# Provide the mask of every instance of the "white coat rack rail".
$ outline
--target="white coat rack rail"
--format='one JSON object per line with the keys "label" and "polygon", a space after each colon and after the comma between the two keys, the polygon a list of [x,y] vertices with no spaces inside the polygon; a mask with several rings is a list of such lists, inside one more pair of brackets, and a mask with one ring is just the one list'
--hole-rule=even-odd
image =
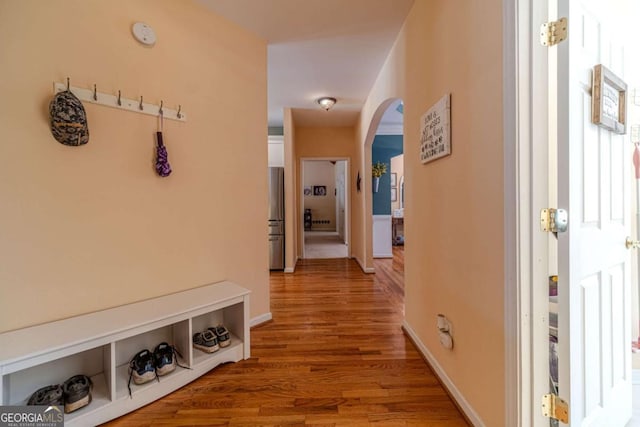
{"label": "white coat rack rail", "polygon": [[186,115],[179,105],[178,110],[168,108],[163,105],[162,100],[160,105],[144,102],[143,96],[135,100],[122,97],[119,90],[117,94],[110,94],[98,92],[94,85],[94,89],[89,89],[71,86],[66,83],[54,82],[54,94],[64,91],[68,88],[76,97],[82,101],[128,111],[140,113],[149,115],[158,116],[162,107],[163,119],[178,120],[186,123]]}

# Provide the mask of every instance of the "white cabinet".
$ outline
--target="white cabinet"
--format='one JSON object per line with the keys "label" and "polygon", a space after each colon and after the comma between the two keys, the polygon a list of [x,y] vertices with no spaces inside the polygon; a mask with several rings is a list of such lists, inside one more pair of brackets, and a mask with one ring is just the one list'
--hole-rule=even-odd
{"label": "white cabinet", "polygon": [[392,215],[373,215],[373,258],[393,258],[392,245]]}
{"label": "white cabinet", "polygon": [[[0,334],[0,405],[23,405],[37,389],[52,384],[61,384],[73,375],[82,374],[90,376],[93,382],[92,401],[89,405],[65,416],[65,425],[95,425],[119,416],[145,405],[192,381],[221,363],[240,361],[250,357],[249,312],[249,290],[230,282],[222,282],[93,313]],[[144,349],[152,351],[162,342],[171,343],[183,357],[178,361],[188,369],[178,367],[171,373],[149,383],[138,385],[131,383],[132,395],[128,392],[129,362],[136,353]],[[191,337],[196,333],[222,323],[231,333],[231,345],[209,355],[192,347]]]}
{"label": "white cabinet", "polygon": [[268,136],[268,167],[284,167],[284,136]]}

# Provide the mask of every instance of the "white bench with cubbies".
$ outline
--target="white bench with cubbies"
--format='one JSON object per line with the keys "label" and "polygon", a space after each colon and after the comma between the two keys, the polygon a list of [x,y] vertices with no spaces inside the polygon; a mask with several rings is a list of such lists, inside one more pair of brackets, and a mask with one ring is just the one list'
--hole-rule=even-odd
{"label": "white bench with cubbies", "polygon": [[[61,384],[73,375],[82,374],[87,375],[93,380],[92,403],[65,416],[65,425],[95,425],[117,417],[147,404],[185,385],[222,363],[239,361],[250,358],[249,312],[249,290],[230,282],[225,281],[156,298],[70,318],[0,334],[0,405],[25,405],[31,394],[40,388],[52,384]],[[160,342],[172,343],[182,356],[179,363],[191,369],[179,368],[155,381],[139,385],[131,384],[132,396],[128,393],[129,362],[136,353],[146,348],[152,352]],[[192,335],[222,323],[231,334],[231,344],[213,353],[206,353],[192,347]]]}

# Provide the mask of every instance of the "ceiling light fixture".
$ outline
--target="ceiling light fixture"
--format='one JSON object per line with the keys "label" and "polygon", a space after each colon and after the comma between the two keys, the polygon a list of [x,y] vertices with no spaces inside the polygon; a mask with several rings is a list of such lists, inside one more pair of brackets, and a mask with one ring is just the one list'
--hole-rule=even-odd
{"label": "ceiling light fixture", "polygon": [[331,109],[337,101],[336,98],[330,97],[323,97],[318,99],[317,98],[317,103],[324,109],[327,111]]}

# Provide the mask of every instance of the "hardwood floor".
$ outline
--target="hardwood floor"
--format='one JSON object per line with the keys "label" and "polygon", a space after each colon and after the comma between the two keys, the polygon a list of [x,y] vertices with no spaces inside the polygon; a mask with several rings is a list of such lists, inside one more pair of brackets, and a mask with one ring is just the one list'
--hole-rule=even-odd
{"label": "hardwood floor", "polygon": [[364,275],[353,259],[301,260],[294,274],[271,273],[271,303],[273,321],[251,330],[252,359],[221,366],[172,394],[132,413],[111,422],[108,426],[206,426],[229,425],[260,426],[270,425],[347,426],[370,425],[393,426],[468,426],[463,417],[412,344],[404,335],[401,329],[403,302],[403,248],[394,248],[394,260],[376,260],[376,275]]}

